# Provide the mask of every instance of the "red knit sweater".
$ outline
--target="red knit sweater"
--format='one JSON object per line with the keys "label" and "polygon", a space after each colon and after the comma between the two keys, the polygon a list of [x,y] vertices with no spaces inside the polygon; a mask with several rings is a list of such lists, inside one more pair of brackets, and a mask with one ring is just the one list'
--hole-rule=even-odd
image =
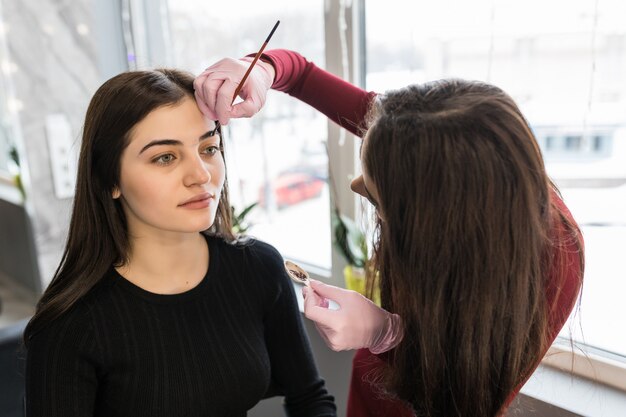
{"label": "red knit sweater", "polygon": [[[312,106],[340,125],[356,135],[360,136],[369,107],[377,93],[365,91],[321,69],[295,52],[284,50],[272,50],[264,53],[264,60],[272,63],[276,70],[275,80],[272,88],[287,93]],[[570,237],[565,225],[559,222],[554,225],[553,240],[561,244],[554,245],[555,253],[546,289],[547,305],[552,307],[548,317],[549,340],[554,341],[572,311],[580,290],[582,273],[579,258],[580,251],[574,239]],[[415,414],[402,403],[382,396],[366,380],[366,375],[384,366],[383,360],[366,349],[360,349],[354,358],[347,413],[347,417],[380,416],[409,417]],[[571,223],[575,224],[571,214],[556,192],[552,192],[551,197],[554,204]],[[505,407],[509,405],[521,388],[522,383],[510,395]],[[567,266],[565,274],[560,274],[558,266],[564,262]]]}

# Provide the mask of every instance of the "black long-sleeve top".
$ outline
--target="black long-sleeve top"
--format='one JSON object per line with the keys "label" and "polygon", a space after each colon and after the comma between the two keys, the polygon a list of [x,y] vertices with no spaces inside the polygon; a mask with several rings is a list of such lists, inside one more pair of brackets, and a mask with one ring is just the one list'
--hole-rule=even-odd
{"label": "black long-sleeve top", "polygon": [[208,237],[210,259],[207,274],[195,288],[181,294],[159,295],[144,290],[117,274],[113,268],[94,289],[67,313],[31,339],[27,355],[26,376],[27,417],[118,416],[138,417],[217,416],[241,416],[269,393],[282,393],[285,397],[285,408],[289,416],[336,416],[335,405],[316,369],[291,282],[285,273],[281,256],[271,245],[253,240],[245,245],[233,245],[215,237]]}

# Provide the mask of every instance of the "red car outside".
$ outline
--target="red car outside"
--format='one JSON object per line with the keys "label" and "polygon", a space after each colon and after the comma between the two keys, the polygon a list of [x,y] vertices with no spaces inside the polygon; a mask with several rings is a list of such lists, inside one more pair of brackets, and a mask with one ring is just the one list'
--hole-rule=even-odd
{"label": "red car outside", "polygon": [[[279,175],[272,183],[273,195],[277,208],[283,208],[310,199],[315,198],[320,196],[324,187],[325,181],[320,178],[304,172],[289,172]],[[265,187],[261,187],[259,194],[259,201],[261,206],[265,206]]]}

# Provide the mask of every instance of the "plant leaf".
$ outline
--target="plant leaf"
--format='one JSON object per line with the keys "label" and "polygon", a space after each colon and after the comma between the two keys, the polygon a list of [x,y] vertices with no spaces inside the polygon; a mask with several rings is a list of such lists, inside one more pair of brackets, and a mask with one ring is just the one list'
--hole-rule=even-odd
{"label": "plant leaf", "polygon": [[243,221],[250,211],[260,203],[257,202],[255,202],[251,204],[243,209],[242,211],[237,217],[239,221]]}
{"label": "plant leaf", "polygon": [[332,224],[334,235],[334,239],[333,243],[337,249],[350,265],[359,267],[363,267],[367,260],[367,248],[365,236],[364,234],[352,219],[335,212],[332,217]]}

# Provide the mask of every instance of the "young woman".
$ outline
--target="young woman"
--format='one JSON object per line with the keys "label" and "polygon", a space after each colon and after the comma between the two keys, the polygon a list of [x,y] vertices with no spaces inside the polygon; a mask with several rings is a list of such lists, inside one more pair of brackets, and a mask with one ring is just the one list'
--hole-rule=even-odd
{"label": "young woman", "polygon": [[[241,93],[244,102],[231,108],[228,101],[249,62],[225,59],[210,67],[196,81],[196,98],[206,115],[225,124],[232,117],[252,116],[263,104],[269,86],[307,102],[353,133],[364,136],[361,158],[363,175],[353,181],[352,190],[370,199],[377,212],[373,267],[378,272],[383,310],[356,293],[314,282],[311,290],[305,289],[305,315],[315,321],[322,336],[334,350],[364,348],[355,355],[348,411],[348,416],[500,416],[538,364],[573,309],[582,281],[584,260],[582,234],[546,174],[540,151],[528,124],[512,99],[499,88],[479,82],[445,80],[411,86],[379,96],[359,89],[322,70],[293,51],[268,51]],[[340,310],[327,310],[326,297],[339,303]],[[395,400],[381,394],[389,392]]]}
{"label": "young woman", "polygon": [[335,416],[335,406],[316,370],[291,283],[284,270],[282,258],[273,247],[256,240],[239,241],[232,233],[222,138],[219,126],[202,115],[194,99],[193,75],[174,70],[124,72],[103,84],[93,96],[85,118],[75,198],[67,244],[59,267],[24,334],[27,347],[26,406],[29,417],[51,416],[242,416],[261,399],[272,393],[284,394],[287,413],[300,416]]}

